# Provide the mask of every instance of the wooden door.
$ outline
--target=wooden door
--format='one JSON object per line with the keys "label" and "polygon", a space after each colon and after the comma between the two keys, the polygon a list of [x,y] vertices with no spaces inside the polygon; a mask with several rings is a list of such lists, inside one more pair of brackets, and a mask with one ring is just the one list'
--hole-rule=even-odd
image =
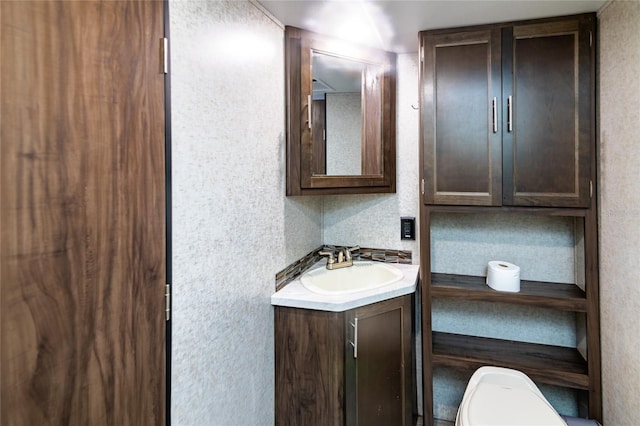
{"label": "wooden door", "polygon": [[484,30],[424,33],[421,37],[424,56],[421,75],[421,87],[423,158],[424,204],[501,205],[501,164],[502,160],[500,114],[501,97],[500,32],[496,27]]}
{"label": "wooden door", "polygon": [[2,96],[1,149],[1,411],[1,425],[159,425],[165,423],[165,333],[164,300],[165,269],[164,86],[159,47],[163,32],[163,3],[158,1],[71,1],[63,2],[1,1],[1,35],[0,83]]}
{"label": "wooden door", "polygon": [[515,25],[503,31],[503,100],[505,107],[503,158],[503,204],[520,206],[589,207],[592,175],[591,164],[594,153],[594,65],[595,57],[593,49],[595,20],[594,15],[583,15],[565,20]]}
{"label": "wooden door", "polygon": [[347,314],[346,335],[350,341],[355,341],[353,346],[347,342],[345,355],[346,369],[346,380],[345,385],[347,425],[370,426],[409,426],[412,422],[413,385],[412,376],[412,350],[411,346],[412,324],[412,295],[407,295],[351,310]]}

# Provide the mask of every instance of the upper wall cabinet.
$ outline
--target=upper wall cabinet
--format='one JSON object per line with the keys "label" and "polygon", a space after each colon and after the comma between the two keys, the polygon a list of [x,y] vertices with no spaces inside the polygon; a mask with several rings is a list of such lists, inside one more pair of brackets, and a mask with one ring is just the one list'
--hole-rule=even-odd
{"label": "upper wall cabinet", "polygon": [[396,158],[395,139],[396,54],[360,46],[292,27],[286,27],[285,36],[287,119],[287,195],[382,193],[395,193]]}
{"label": "upper wall cabinet", "polygon": [[595,116],[594,109],[595,55],[594,51],[595,17],[592,13],[567,17],[449,30],[424,31],[420,33],[423,61],[421,69],[421,122],[424,204],[566,207],[589,207],[595,170]]}

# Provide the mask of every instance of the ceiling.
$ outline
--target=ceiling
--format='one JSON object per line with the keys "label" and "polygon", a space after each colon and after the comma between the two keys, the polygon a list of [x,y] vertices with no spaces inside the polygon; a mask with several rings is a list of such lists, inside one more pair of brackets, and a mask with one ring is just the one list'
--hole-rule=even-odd
{"label": "ceiling", "polygon": [[256,0],[283,24],[321,33],[399,53],[417,52],[418,48],[417,32],[424,30],[482,24],[565,15],[597,11],[607,0],[428,0],[396,0],[392,1],[364,0]]}

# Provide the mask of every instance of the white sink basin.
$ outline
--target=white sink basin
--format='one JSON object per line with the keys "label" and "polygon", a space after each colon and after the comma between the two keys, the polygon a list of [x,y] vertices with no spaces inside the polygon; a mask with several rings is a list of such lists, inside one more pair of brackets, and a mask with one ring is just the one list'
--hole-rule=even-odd
{"label": "white sink basin", "polygon": [[337,295],[361,292],[385,286],[403,279],[403,273],[398,269],[388,264],[379,262],[358,261],[353,263],[353,266],[334,270],[327,270],[324,266],[309,271],[301,276],[300,280],[303,286],[310,291],[315,293]]}

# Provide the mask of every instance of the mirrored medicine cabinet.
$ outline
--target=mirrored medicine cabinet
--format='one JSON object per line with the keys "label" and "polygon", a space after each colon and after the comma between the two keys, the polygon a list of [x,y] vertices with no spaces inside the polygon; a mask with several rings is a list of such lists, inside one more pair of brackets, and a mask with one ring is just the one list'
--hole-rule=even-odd
{"label": "mirrored medicine cabinet", "polygon": [[287,119],[287,195],[390,193],[395,192],[396,157],[395,146],[396,57],[394,53],[361,46],[287,25],[285,32]]}

